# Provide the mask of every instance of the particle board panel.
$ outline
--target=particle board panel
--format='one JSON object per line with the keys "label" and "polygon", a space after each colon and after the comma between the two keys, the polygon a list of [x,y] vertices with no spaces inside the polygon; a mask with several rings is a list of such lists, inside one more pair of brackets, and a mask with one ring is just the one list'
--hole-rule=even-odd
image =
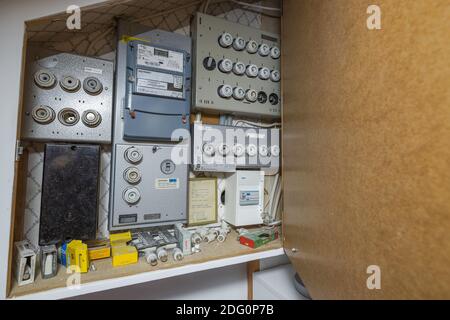
{"label": "particle board panel", "polygon": [[[210,244],[202,244],[201,248],[202,252],[193,255],[187,256],[180,262],[174,262],[171,256],[167,263],[160,263],[155,268],[146,263],[144,258],[140,258],[139,263],[129,266],[113,268],[111,259],[94,261],[97,270],[81,275],[81,284],[129,276],[146,272],[179,267],[191,264],[198,264],[208,262],[214,260],[222,259],[260,252],[282,248],[281,240],[274,241],[258,249],[252,249],[242,245],[236,240],[238,235],[233,231],[228,237],[225,243],[214,242]],[[50,290],[60,288],[65,288],[68,279],[70,275],[66,273],[66,267],[59,266],[58,274],[55,278],[43,280],[38,267],[36,275],[35,283],[31,285],[18,287],[16,281],[13,282],[10,298],[22,296]]]}
{"label": "particle board panel", "polygon": [[[450,2],[446,0],[391,1],[383,0],[376,1],[382,12],[382,30],[367,30],[367,7],[373,3],[365,0],[285,0],[283,21],[284,101],[284,222],[285,246],[297,270],[315,299],[450,299],[450,293],[450,79]],[[381,268],[381,290],[369,290],[367,267],[375,265]]]}

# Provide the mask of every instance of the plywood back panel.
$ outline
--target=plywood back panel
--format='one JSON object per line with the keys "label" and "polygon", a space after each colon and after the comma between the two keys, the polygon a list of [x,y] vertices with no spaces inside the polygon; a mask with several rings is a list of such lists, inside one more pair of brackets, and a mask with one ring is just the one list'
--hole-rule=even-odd
{"label": "plywood back panel", "polygon": [[[448,0],[380,0],[376,1],[352,0],[284,0],[284,110],[285,244],[288,249],[295,248],[298,252],[288,252],[314,298],[319,299],[335,299],[450,298],[450,4]],[[382,30],[369,31],[366,24],[368,6],[373,3],[379,5],[382,12]],[[367,286],[367,268],[373,264],[381,268],[381,290],[369,290]]]}

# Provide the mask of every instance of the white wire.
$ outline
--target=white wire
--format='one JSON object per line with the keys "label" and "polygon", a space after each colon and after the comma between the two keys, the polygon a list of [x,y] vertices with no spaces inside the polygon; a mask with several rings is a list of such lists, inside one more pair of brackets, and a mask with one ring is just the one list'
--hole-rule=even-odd
{"label": "white wire", "polygon": [[279,177],[280,177],[279,174],[277,174],[269,196],[269,209],[268,213],[270,218],[272,218],[273,214],[272,211],[273,203],[275,195],[276,190],[278,185]]}
{"label": "white wire", "polygon": [[278,211],[278,207],[280,203],[282,192],[282,187],[281,184],[277,191],[276,199],[275,204],[272,210],[272,215],[271,217],[273,222],[276,218],[277,212]]}
{"label": "white wire", "polygon": [[212,1],[210,0],[206,0],[203,10],[203,14],[204,12],[206,15],[210,2]]}
{"label": "white wire", "polygon": [[255,4],[253,4],[245,2],[233,0],[229,0],[232,2],[240,5],[243,6],[256,8],[261,10],[274,11],[281,11],[281,9],[279,8],[263,6]]}
{"label": "white wire", "polygon": [[244,124],[256,127],[265,128],[272,128],[281,126],[283,124],[279,123],[267,124],[258,123],[246,120],[238,120],[237,122],[236,120],[235,126],[239,126],[239,124]]}

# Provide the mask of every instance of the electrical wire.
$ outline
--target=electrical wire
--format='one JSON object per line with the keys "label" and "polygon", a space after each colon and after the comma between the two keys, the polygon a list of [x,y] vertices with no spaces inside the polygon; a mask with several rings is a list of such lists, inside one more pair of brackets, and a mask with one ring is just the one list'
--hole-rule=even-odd
{"label": "electrical wire", "polygon": [[204,13],[206,14],[208,10],[209,5],[211,1],[212,0],[206,0],[204,5],[203,12]]}
{"label": "electrical wire", "polygon": [[254,122],[246,120],[237,120],[234,125],[237,126],[241,125],[239,124],[249,125],[254,127],[265,128],[270,128],[281,127],[282,124],[280,123],[267,124],[259,123]]}
{"label": "electrical wire", "polygon": [[276,11],[280,12],[281,10],[281,8],[270,7],[264,6],[259,5],[245,2],[241,1],[233,0],[229,0],[232,2],[238,4],[242,6],[254,8],[262,10],[271,11]]}

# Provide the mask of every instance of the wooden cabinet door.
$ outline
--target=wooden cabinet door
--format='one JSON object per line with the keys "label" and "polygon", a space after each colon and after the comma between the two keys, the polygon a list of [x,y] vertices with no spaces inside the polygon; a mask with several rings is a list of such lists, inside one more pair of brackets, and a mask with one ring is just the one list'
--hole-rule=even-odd
{"label": "wooden cabinet door", "polygon": [[[283,132],[285,213],[284,218],[285,248],[314,299],[421,299],[450,298],[450,0],[284,0],[283,32],[284,98]],[[381,29],[369,30],[367,19],[370,27],[377,26],[377,6],[368,8],[370,4],[377,4],[381,12]]]}

